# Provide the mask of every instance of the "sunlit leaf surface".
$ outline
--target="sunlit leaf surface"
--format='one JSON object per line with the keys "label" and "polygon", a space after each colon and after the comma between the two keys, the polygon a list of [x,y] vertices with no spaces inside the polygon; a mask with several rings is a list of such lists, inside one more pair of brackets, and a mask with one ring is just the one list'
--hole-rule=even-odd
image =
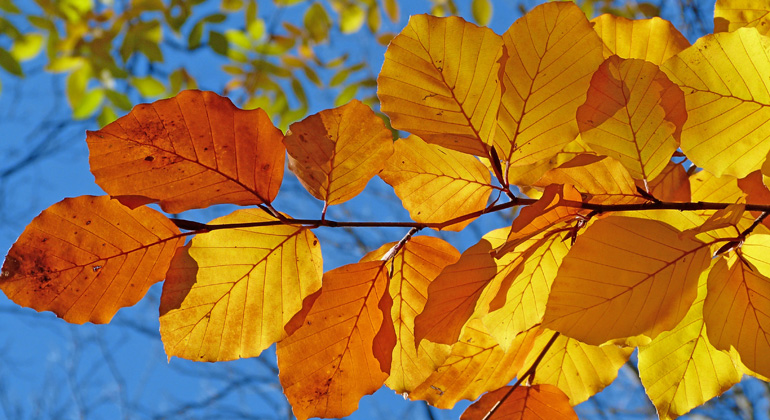
{"label": "sunlit leaf surface", "polygon": [[[558,388],[551,385],[535,385],[530,387],[526,386],[521,386],[511,392],[508,398],[500,404],[491,419],[522,420],[549,419],[554,420],[577,420],[578,417],[564,393]],[[506,395],[511,391],[511,387],[507,386],[485,394],[461,415],[460,420],[480,420],[485,419],[490,410]]]}
{"label": "sunlit leaf surface", "polygon": [[765,35],[770,29],[770,5],[766,1],[758,0],[717,0],[715,5],[714,16],[714,32],[731,32],[743,27],[752,27],[757,29],[759,33]]}
{"label": "sunlit leaf surface", "polygon": [[591,20],[594,29],[599,35],[605,46],[605,58],[615,55],[625,59],[642,59],[657,65],[661,65],[668,59],[691,45],[688,40],[669,22],[660,18],[631,20],[624,17],[607,14],[603,14]]}

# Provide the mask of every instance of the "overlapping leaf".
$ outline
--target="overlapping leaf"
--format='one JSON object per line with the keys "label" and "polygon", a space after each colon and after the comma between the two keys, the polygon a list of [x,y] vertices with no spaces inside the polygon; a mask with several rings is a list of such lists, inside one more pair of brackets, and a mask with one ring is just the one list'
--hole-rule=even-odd
{"label": "overlapping leaf", "polygon": [[731,32],[743,27],[752,27],[757,29],[759,33],[765,35],[770,29],[770,5],[766,2],[759,0],[717,0],[715,5],[714,16],[714,32]]}
{"label": "overlapping leaf", "polygon": [[363,191],[368,181],[383,169],[386,161],[393,152],[391,133],[369,107],[356,100],[341,107],[322,111],[292,125],[283,141],[289,154],[289,167],[298,177],[301,182],[312,195],[330,205],[343,203]]}
{"label": "overlapping leaf", "polygon": [[661,65],[669,58],[690,46],[689,42],[669,21],[659,18],[633,20],[609,14],[603,14],[591,20],[594,29],[603,41],[605,48],[605,58],[615,55],[625,59],[642,59],[657,65]]}
{"label": "overlapping leaf", "polygon": [[585,93],[592,75],[602,61],[602,43],[579,7],[569,2],[554,2],[540,5],[515,22],[502,37],[509,56],[505,64],[503,79],[504,92],[500,106],[498,127],[493,144],[501,158],[517,166],[536,163],[551,156],[577,136],[577,127],[574,116],[578,106],[585,102]]}
{"label": "overlapping leaf", "polygon": [[[258,356],[263,350],[287,336],[283,326],[302,308],[303,300],[320,288],[322,269],[321,248],[315,236],[308,228],[280,225],[217,230],[197,235],[188,246],[175,257],[168,272],[161,299],[160,312],[160,330],[168,358],[174,356],[199,361],[219,361]],[[261,210],[240,210],[215,220],[211,224],[271,222],[278,221]]]}
{"label": "overlapping leaf", "polygon": [[[388,335],[381,332],[394,329],[390,314],[392,301],[388,292],[388,269],[384,261],[371,261],[347,265],[325,273],[321,290],[309,308],[306,304],[296,318],[304,321],[285,339],[277,344],[277,352],[280,382],[297,418],[304,419],[311,417],[343,417],[356,410],[360,398],[379,389],[387,378],[394,341],[388,342],[378,339]],[[387,355],[387,369],[381,367],[383,361],[380,357]]]}
{"label": "overlapping leaf", "polygon": [[[411,391],[433,373],[449,354],[451,348],[447,345],[433,343],[423,339],[417,346],[414,339],[414,319],[424,308],[429,285],[446,265],[456,262],[460,255],[456,249],[441,239],[425,236],[412,238],[394,257],[391,264],[393,271],[390,281],[389,292],[393,300],[391,314],[394,324],[398,343],[394,349],[390,375],[385,383],[389,387],[400,394]],[[388,252],[395,243],[390,243],[366,255],[361,262],[372,261],[380,258]]]}
{"label": "overlapping leaf", "polygon": [[[532,384],[552,385],[559,388],[569,399],[569,403],[574,406],[586,400],[600,391],[613,382],[617,376],[619,370],[628,360],[634,348],[626,348],[609,345],[599,347],[586,344],[574,339],[560,335],[545,354],[538,365],[534,379],[528,382]],[[552,331],[545,329],[543,333],[538,337],[522,369],[517,376],[521,377],[540,355],[541,351],[553,335]]]}
{"label": "overlapping leaf", "polygon": [[581,154],[594,154],[579,137],[569,143],[559,152],[556,155],[533,164],[509,167],[508,170],[508,180],[509,184],[518,186],[522,192],[533,198],[539,198],[541,191],[527,187],[535,184],[548,171],[564,164]]}
{"label": "overlapping leaf", "polygon": [[656,407],[660,419],[665,420],[673,419],[688,412],[692,409],[721,394],[741,379],[741,375],[729,355],[714,348],[708,340],[703,317],[703,305],[706,294],[708,273],[704,272],[700,277],[698,291],[696,299],[684,318],[674,329],[662,333],[647,345],[640,347],[638,357],[640,378],[650,399]]}
{"label": "overlapping leaf", "polygon": [[708,35],[698,40],[695,44],[668,60],[662,67],[672,81],[678,84],[684,91],[688,118],[682,130],[681,148],[692,162],[718,176],[725,174],[742,177],[759,168],[770,150],[770,93],[764,75],[770,72],[770,40],[751,28],[742,28],[733,32]]}
{"label": "overlapping leaf", "polygon": [[595,151],[617,159],[627,168],[632,176],[638,179],[652,179],[663,171],[678,146],[680,133],[687,116],[682,91],[654,64],[638,59],[622,59],[617,56],[611,56],[601,65],[592,78],[585,103],[577,109],[577,120],[582,139]]}
{"label": "overlapping leaf", "polygon": [[[691,189],[690,180],[683,166],[670,161],[660,174],[646,184],[652,196],[662,201],[666,201],[687,202],[691,200]],[[644,182],[640,180],[637,184],[640,188],[644,189]]]}
{"label": "overlapping leaf", "polygon": [[413,133],[428,142],[462,152],[484,156],[488,156],[488,148],[492,145],[502,88],[498,74],[502,63],[505,62],[502,39],[491,30],[469,23],[458,17],[439,18],[426,15],[415,15],[410,18],[408,26],[392,40],[385,54],[385,60],[378,79],[378,92],[382,111],[390,117],[393,127]]}
{"label": "overlapping leaf", "polygon": [[657,221],[616,216],[598,220],[579,236],[575,244],[564,259],[552,287],[544,320],[544,326],[586,343],[596,345],[611,341],[633,345],[648,342],[660,333],[671,329],[683,318],[696,296],[698,275],[708,266],[709,253],[707,246],[698,240],[679,238],[679,231],[669,225]]}
{"label": "overlapping leaf", "polygon": [[[490,173],[484,165],[472,156],[426,143],[415,135],[395,142],[393,155],[387,162],[380,176],[385,182],[393,186],[405,209],[409,211],[413,220],[424,223],[441,223],[460,216],[484,209],[492,191]],[[469,220],[445,227],[446,229],[459,231],[474,219]]]}
{"label": "overlapping leaf", "polygon": [[153,284],[162,280],[176,249],[184,243],[184,238],[174,224],[160,213],[148,208],[129,209],[106,196],[81,196],[66,199],[46,209],[31,222],[8,253],[0,275],[0,289],[17,304],[40,311],[51,311],[68,322],[82,324],[86,322],[108,323],[120,308],[136,304]]}
{"label": "overlapping leaf", "polygon": [[578,420],[577,415],[564,394],[560,389],[550,385],[535,385],[531,387],[521,386],[511,392],[511,387],[507,386],[483,395],[479,400],[466,409],[460,418],[462,420],[479,420],[486,419],[487,415],[498,402],[510,392],[508,398],[500,404],[492,418],[501,418],[513,420],[545,419],[560,420]]}
{"label": "overlapping leaf", "polygon": [[97,183],[110,195],[133,207],[151,202],[158,202],[165,212],[175,213],[222,203],[249,205],[272,202],[278,192],[283,176],[285,150],[281,142],[282,133],[272,125],[266,113],[261,110],[244,111],[235,107],[230,100],[212,93],[191,90],[182,92],[176,97],[136,106],[129,114],[95,132],[88,132],[87,140],[90,151],[90,164]]}

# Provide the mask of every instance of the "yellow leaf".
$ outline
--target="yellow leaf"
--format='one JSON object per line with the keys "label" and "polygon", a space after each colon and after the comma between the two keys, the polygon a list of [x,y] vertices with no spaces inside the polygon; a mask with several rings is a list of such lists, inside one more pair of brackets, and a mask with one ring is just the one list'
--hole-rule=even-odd
{"label": "yellow leaf", "polygon": [[533,191],[525,188],[535,184],[546,172],[567,162],[581,154],[593,154],[590,150],[579,137],[569,143],[559,152],[554,156],[536,163],[527,165],[508,167],[508,180],[509,184],[518,186],[524,190],[523,192],[533,198],[539,198],[539,196],[533,197],[529,194]]}
{"label": "yellow leaf", "polygon": [[[423,223],[439,223],[460,216],[484,209],[492,191],[490,174],[486,167],[474,157],[435,145],[429,145],[416,136],[396,141],[394,145],[395,152],[387,162],[385,168],[379,175],[384,181],[392,186],[413,220]],[[474,219],[469,220],[446,227],[447,230],[460,231]]]}
{"label": "yellow leaf", "polygon": [[[669,162],[660,174],[648,182],[648,186],[650,194],[662,201],[668,201],[687,202],[691,200],[691,195],[690,180],[684,167],[680,164]],[[643,181],[639,181],[637,184],[644,190],[644,185]]]}
{"label": "yellow leaf", "polygon": [[526,386],[520,386],[511,392],[511,385],[487,393],[463,412],[460,420],[486,420],[489,412],[508,394],[508,398],[499,405],[496,412],[489,418],[515,420],[545,419],[554,420],[578,420],[578,417],[564,393],[558,388],[548,385],[535,385],[530,387]]}
{"label": "yellow leaf", "polygon": [[[305,227],[282,225],[217,230],[196,235],[188,246],[177,254],[167,274],[160,305],[160,331],[167,355],[198,361],[219,361],[258,356],[266,348],[285,337],[284,325],[300,310],[304,299],[321,287],[322,263],[320,245],[311,231]],[[214,220],[213,224],[277,221],[260,210],[238,210],[237,212]]]}
{"label": "yellow leaf", "polygon": [[665,420],[673,419],[688,412],[692,409],[719,395],[741,380],[741,375],[729,355],[718,350],[711,345],[707,337],[703,316],[703,304],[706,297],[708,272],[704,271],[700,277],[696,299],[684,318],[674,329],[662,333],[647,345],[640,347],[638,355],[638,367],[641,380],[649,397],[656,407],[660,419]]}
{"label": "yellow leaf", "polygon": [[698,275],[708,266],[709,254],[707,245],[697,240],[679,238],[679,231],[667,224],[651,220],[614,216],[597,221],[578,237],[569,254],[565,257],[553,284],[544,319],[544,326],[588,344],[599,345],[610,341],[632,345],[648,342],[662,332],[671,329],[683,318],[696,296]]}
{"label": "yellow leaf", "polygon": [[[414,337],[414,319],[424,308],[429,284],[435,279],[444,267],[457,261],[460,255],[456,249],[441,239],[425,236],[418,236],[407,242],[388,265],[393,267],[389,290],[393,303],[391,314],[394,324],[398,343],[394,349],[390,375],[385,383],[390,388],[400,394],[411,391],[431,375],[450,353],[450,346],[442,344],[437,344],[424,340],[416,347]],[[386,254],[395,243],[389,243],[363,257],[361,262],[374,261]]]}
{"label": "yellow leaf", "polygon": [[283,177],[285,151],[281,143],[282,133],[272,125],[267,114],[261,110],[244,111],[235,107],[230,100],[210,92],[184,91],[175,97],[137,106],[127,115],[95,132],[88,132],[87,141],[89,146],[91,170],[100,186],[111,195],[130,207],[134,207],[151,202],[158,202],[164,211],[171,213],[223,203],[246,205],[272,202],[277,194]]}
{"label": "yellow leaf", "polygon": [[743,27],[753,27],[757,29],[760,34],[766,35],[770,28],[770,5],[766,1],[756,0],[717,0],[714,13],[714,32],[731,32]]}
{"label": "yellow leaf", "polygon": [[458,17],[439,18],[426,15],[415,15],[410,18],[408,26],[392,40],[385,54],[385,60],[378,79],[378,92],[382,111],[390,117],[392,126],[419,136],[427,142],[465,153],[488,156],[488,149],[492,143],[501,94],[501,86],[498,73],[504,59],[502,39],[488,28],[481,28]]}
{"label": "yellow leaf", "polygon": [[582,139],[595,151],[619,160],[632,176],[639,179],[652,179],[663,171],[678,146],[682,126],[687,118],[682,91],[654,64],[638,59],[622,59],[617,56],[610,56],[599,68],[592,78],[585,103],[577,109],[577,120]]}
{"label": "yellow leaf", "polygon": [[312,195],[330,205],[342,203],[354,197],[364,189],[369,180],[384,168],[385,162],[393,152],[391,133],[369,107],[359,101],[355,100],[339,108],[322,111],[292,125],[284,140],[289,156],[289,167],[298,177],[300,181]]}
{"label": "yellow leaf", "polygon": [[[634,349],[629,347],[624,348],[613,345],[594,346],[560,335],[546,353],[537,367],[534,380],[528,381],[532,384],[547,384],[557,387],[568,396],[570,404],[574,406],[586,400],[600,391],[613,382],[617,376],[619,370],[628,360]],[[536,339],[532,350],[528,356],[521,371],[517,374],[520,378],[534,362],[553,335],[552,331],[544,329],[543,333]]]}
{"label": "yellow leaf", "polygon": [[490,0],[473,0],[471,6],[472,13],[475,21],[481,26],[488,25],[491,19],[492,15],[492,5]]}
{"label": "yellow leaf", "polygon": [[451,354],[437,369],[434,373],[412,392],[407,396],[412,400],[424,400],[437,408],[451,408],[461,399],[474,400],[483,392],[500,388],[506,384],[514,377],[532,348],[536,337],[540,333],[539,328],[533,328],[518,335],[508,350],[504,351],[485,330],[480,320],[473,320],[468,324],[459,340],[452,347]]}
{"label": "yellow leaf", "polygon": [[622,17],[609,14],[604,14],[591,20],[594,25],[594,29],[599,35],[605,46],[605,59],[615,54],[625,59],[642,59],[657,65],[661,65],[669,58],[690,46],[689,42],[669,21],[656,17],[650,19],[632,20]]}
{"label": "yellow leaf", "polygon": [[393,329],[389,305],[383,305],[384,300],[389,302],[387,264],[380,260],[351,264],[324,273],[322,289],[307,313],[302,315],[304,322],[287,338],[278,343],[277,350],[280,382],[297,418],[320,417],[330,418],[347,416],[357,409],[359,399],[365,395],[373,393],[381,387],[388,375],[387,369],[383,371],[380,360],[373,353],[373,349],[378,347],[377,337],[382,329]]}
{"label": "yellow leaf", "polygon": [[8,253],[0,273],[0,289],[17,304],[40,311],[51,311],[68,322],[80,324],[91,322],[99,324],[108,323],[120,308],[136,304],[152,285],[162,280],[176,249],[184,244],[184,238],[174,224],[159,212],[145,207],[131,210],[106,196],[82,196],[66,199],[46,209],[31,222]]}
{"label": "yellow leaf", "polygon": [[550,157],[560,150],[578,134],[575,113],[578,107],[585,102],[585,94],[592,76],[602,61],[602,43],[578,6],[570,2],[555,2],[540,5],[515,22],[502,37],[509,56],[505,63],[503,79],[504,92],[498,118],[498,126],[494,141],[494,145],[500,157],[515,166],[532,164]]}
{"label": "yellow leaf", "polygon": [[735,177],[727,175],[719,177],[713,175],[707,171],[701,171],[690,176],[691,193],[693,201],[724,202],[734,203],[743,198],[744,194],[738,186],[737,180]]}
{"label": "yellow leaf", "polygon": [[688,117],[683,129],[681,139],[681,148],[692,162],[718,176],[725,174],[742,177],[759,168],[770,150],[770,95],[764,75],[770,72],[770,40],[751,28],[741,28],[734,32],[706,35],[690,47],[668,60],[662,67],[672,81],[679,85],[684,92]]}
{"label": "yellow leaf", "polygon": [[[694,238],[697,234],[709,231],[737,226],[741,222],[745,209],[745,203],[741,203],[739,204],[732,204],[723,209],[718,210],[711,215],[704,223],[696,227],[685,230],[681,233],[682,237]],[[736,237],[739,232],[736,232]]]}

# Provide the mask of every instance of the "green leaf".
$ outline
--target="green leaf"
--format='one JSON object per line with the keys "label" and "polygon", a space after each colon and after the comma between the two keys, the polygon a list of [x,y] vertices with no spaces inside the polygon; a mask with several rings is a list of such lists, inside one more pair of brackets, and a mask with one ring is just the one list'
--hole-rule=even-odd
{"label": "green leaf", "polygon": [[0,66],[8,72],[16,76],[23,77],[23,72],[19,63],[13,56],[13,55],[6,50],[0,47]]}
{"label": "green leaf", "polygon": [[229,43],[237,46],[245,50],[250,49],[251,45],[251,41],[247,35],[242,31],[234,29],[229,29],[225,31],[225,36]]}
{"label": "green leaf", "polygon": [[224,56],[228,56],[229,45],[227,40],[225,36],[219,32],[214,31],[209,31],[208,44],[212,49],[216,53]]}
{"label": "green leaf", "polygon": [[381,18],[380,13],[378,7],[376,5],[368,7],[367,18],[367,25],[371,33],[375,33],[380,30],[381,22]]}
{"label": "green leaf", "polygon": [[116,120],[118,117],[114,110],[110,106],[105,106],[100,113],[97,118],[97,123],[98,121],[100,127],[103,127],[112,122]]}
{"label": "green leaf", "polygon": [[35,57],[41,52],[45,39],[43,35],[38,33],[29,33],[20,38],[15,40],[10,53],[17,61],[21,62],[29,60]]}
{"label": "green leaf", "polygon": [[263,19],[254,19],[248,24],[247,31],[249,35],[252,39],[257,41],[262,40],[266,32],[266,28],[265,23]]}
{"label": "green leaf", "polygon": [[397,0],[384,0],[384,5],[385,11],[389,19],[394,23],[398,22],[400,17],[399,6]]}
{"label": "green leaf", "polygon": [[134,78],[130,81],[139,92],[142,96],[147,98],[160,96],[164,94],[166,90],[165,86],[159,81],[151,76],[142,77]]}
{"label": "green leaf", "polygon": [[95,88],[85,93],[82,99],[73,109],[73,118],[77,120],[89,118],[99,107],[104,99],[105,93],[102,88]]}
{"label": "green leaf", "polygon": [[77,108],[84,97],[88,82],[92,74],[90,66],[82,66],[68,75],[66,82],[66,92],[69,103],[73,109]]}
{"label": "green leaf", "polygon": [[223,10],[235,12],[240,10],[242,9],[244,4],[243,0],[222,0],[221,5],[221,9]]}
{"label": "green leaf", "polygon": [[348,34],[358,32],[365,22],[366,16],[365,10],[355,3],[342,9],[340,15],[340,29],[342,33]]}
{"label": "green leaf", "polygon": [[492,5],[490,0],[472,0],[472,14],[475,21],[480,25],[485,26],[490,22],[492,14]]}
{"label": "green leaf", "polygon": [[122,110],[127,111],[131,109],[133,105],[129,98],[124,94],[120,92],[116,91],[112,89],[106,89],[105,93],[108,99],[117,107]]}
{"label": "green leaf", "polygon": [[358,90],[359,86],[358,84],[352,84],[345,87],[337,97],[335,100],[334,105],[336,107],[338,107],[348,103],[354,98]]}
{"label": "green leaf", "polygon": [[343,83],[350,76],[351,72],[351,68],[344,68],[337,72],[331,79],[329,83],[329,87],[335,87]]}
{"label": "green leaf", "polygon": [[20,13],[20,11],[16,5],[10,0],[0,0],[0,10],[10,14],[16,14]]}
{"label": "green leaf", "polygon": [[301,103],[303,108],[308,108],[308,102],[306,94],[304,89],[302,85],[297,78],[292,78],[291,83],[292,89],[296,97]]}
{"label": "green leaf", "polygon": [[304,25],[312,40],[317,43],[322,42],[327,39],[331,23],[330,19],[325,9],[320,3],[316,2],[308,8],[304,16],[303,21]]}

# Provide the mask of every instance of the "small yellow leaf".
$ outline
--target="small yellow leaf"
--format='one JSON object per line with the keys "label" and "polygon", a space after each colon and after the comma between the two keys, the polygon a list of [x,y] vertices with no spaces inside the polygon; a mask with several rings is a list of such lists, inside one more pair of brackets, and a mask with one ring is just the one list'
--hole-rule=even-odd
{"label": "small yellow leaf", "polygon": [[483,26],[488,25],[491,19],[492,15],[492,5],[490,0],[473,0],[471,4],[471,9],[474,19],[478,24]]}
{"label": "small yellow leaf", "polygon": [[390,117],[392,126],[419,136],[427,142],[465,153],[488,156],[488,149],[492,143],[502,88],[498,73],[504,59],[502,39],[488,28],[481,28],[458,17],[439,18],[426,15],[415,15],[410,18],[408,26],[392,40],[385,54],[385,60],[378,79],[378,92],[382,111]]}
{"label": "small yellow leaf", "polygon": [[354,197],[364,189],[369,180],[384,168],[385,162],[393,152],[391,133],[369,107],[359,101],[355,100],[339,108],[322,111],[292,125],[284,140],[289,157],[289,167],[298,177],[307,190],[315,197],[330,205],[342,203]]}
{"label": "small yellow leaf", "polygon": [[690,46],[689,41],[669,22],[660,18],[633,20],[610,14],[604,14],[591,20],[594,25],[594,29],[599,35],[605,46],[605,59],[615,54],[625,59],[642,59],[657,65],[661,65],[669,58]]}
{"label": "small yellow leaf", "polygon": [[758,0],[717,0],[714,13],[714,32],[731,32],[743,27],[753,27],[757,29],[760,34],[766,35],[770,29],[770,5],[766,1]]}
{"label": "small yellow leaf", "polygon": [[[520,386],[511,392],[507,399],[500,404],[492,419],[521,420],[539,419],[560,420],[578,420],[578,417],[564,393],[558,388],[548,385],[535,385],[530,387],[526,386]],[[488,414],[499,401],[510,392],[511,387],[507,386],[487,393],[463,412],[460,420],[481,420],[486,419]]]}
{"label": "small yellow leaf", "polygon": [[[484,209],[492,191],[490,173],[484,165],[472,156],[426,143],[416,136],[396,141],[394,145],[395,152],[387,162],[384,170],[380,173],[380,177],[394,188],[397,195],[402,201],[404,208],[408,210],[413,220],[423,223],[439,223],[460,216]],[[445,227],[448,230],[459,231],[469,224],[473,219]]]}

